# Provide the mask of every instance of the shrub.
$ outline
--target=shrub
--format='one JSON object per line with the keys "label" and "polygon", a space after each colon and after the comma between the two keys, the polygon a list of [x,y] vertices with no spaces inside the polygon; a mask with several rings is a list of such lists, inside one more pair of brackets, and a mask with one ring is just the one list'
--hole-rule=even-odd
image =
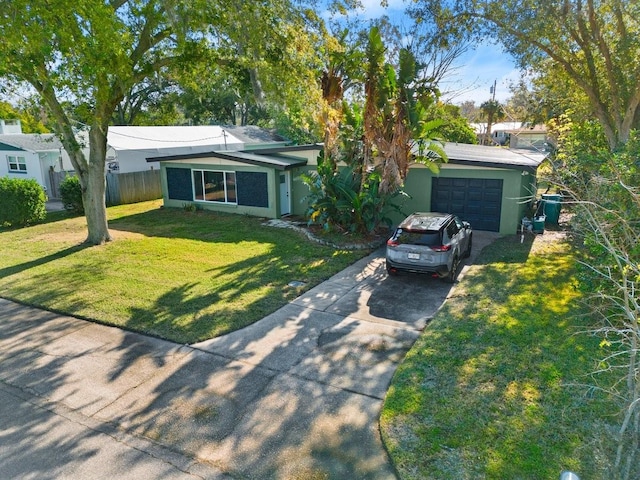
{"label": "shrub", "polygon": [[82,189],[78,177],[74,176],[68,176],[60,183],[60,196],[65,209],[78,214],[84,214],[84,207],[82,199]]}
{"label": "shrub", "polygon": [[354,167],[343,168],[334,173],[328,162],[324,162],[321,155],[318,162],[317,171],[301,175],[302,181],[306,184],[310,192],[305,199],[310,203],[306,215],[310,223],[320,224],[327,232],[337,228],[351,233],[370,234],[380,227],[387,227],[391,225],[390,212],[400,212],[400,207],[390,201],[394,198],[405,193],[401,191],[389,193],[382,193],[379,188],[381,179],[378,172],[368,172],[363,182],[361,175],[355,172]]}
{"label": "shrub", "polygon": [[42,186],[41,187],[35,179],[12,179],[5,177],[0,178],[0,225],[6,225],[21,226],[37,222],[43,220],[46,216],[46,195]]}

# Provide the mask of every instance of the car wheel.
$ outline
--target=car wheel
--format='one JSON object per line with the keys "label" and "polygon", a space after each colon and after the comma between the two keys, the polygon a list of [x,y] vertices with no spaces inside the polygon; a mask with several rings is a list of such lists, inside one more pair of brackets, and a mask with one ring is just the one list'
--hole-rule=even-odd
{"label": "car wheel", "polygon": [[472,238],[473,238],[470,234],[469,239],[468,246],[465,252],[464,257],[467,258],[471,256],[472,244]]}
{"label": "car wheel", "polygon": [[456,281],[458,273],[459,265],[459,260],[457,255],[456,254],[453,258],[452,265],[451,269],[445,278],[445,282],[453,284]]}

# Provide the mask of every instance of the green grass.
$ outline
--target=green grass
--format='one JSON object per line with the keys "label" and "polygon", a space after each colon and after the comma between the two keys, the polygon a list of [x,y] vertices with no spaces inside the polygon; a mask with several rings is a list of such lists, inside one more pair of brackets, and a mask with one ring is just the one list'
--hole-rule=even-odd
{"label": "green grass", "polygon": [[[180,209],[160,209],[160,201],[108,208],[110,230],[115,240],[101,246],[87,247],[81,244],[86,237],[86,222],[84,217],[71,218],[64,212],[51,213],[45,223],[26,228],[0,230],[0,296],[27,304],[149,334],[183,343],[191,343],[223,334],[250,324],[279,308],[303,292],[344,268],[368,252],[362,251],[350,252],[318,245],[292,230],[264,226],[259,218],[202,211],[190,213]],[[307,286],[295,288],[287,286],[293,280],[305,282]]]}
{"label": "green grass", "polygon": [[580,299],[575,280],[575,258],[570,246],[563,242],[545,243],[538,249],[511,237],[501,239],[483,251],[477,263],[461,281],[453,296],[427,327],[398,370],[386,398],[381,417],[381,429],[384,442],[401,477],[407,479],[557,479],[563,470],[573,470],[583,478],[612,478],[607,469],[607,459],[613,458],[605,432],[607,420],[616,425],[615,410],[603,394],[584,386],[593,383],[587,374],[596,368],[595,360],[602,357],[597,339],[581,332],[587,317],[581,316]]}

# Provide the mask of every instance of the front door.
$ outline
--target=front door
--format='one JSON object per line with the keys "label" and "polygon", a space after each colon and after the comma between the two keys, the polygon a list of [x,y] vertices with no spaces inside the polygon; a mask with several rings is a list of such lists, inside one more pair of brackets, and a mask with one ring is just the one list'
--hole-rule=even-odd
{"label": "front door", "polygon": [[291,213],[290,185],[290,172],[286,171],[279,173],[280,193],[280,212],[281,216],[287,215]]}

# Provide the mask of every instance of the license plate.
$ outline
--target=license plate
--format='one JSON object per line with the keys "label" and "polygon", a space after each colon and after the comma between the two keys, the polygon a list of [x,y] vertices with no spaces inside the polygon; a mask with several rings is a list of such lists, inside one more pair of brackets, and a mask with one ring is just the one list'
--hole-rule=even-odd
{"label": "license plate", "polygon": [[420,259],[420,254],[416,253],[408,253],[408,259],[416,260]]}

